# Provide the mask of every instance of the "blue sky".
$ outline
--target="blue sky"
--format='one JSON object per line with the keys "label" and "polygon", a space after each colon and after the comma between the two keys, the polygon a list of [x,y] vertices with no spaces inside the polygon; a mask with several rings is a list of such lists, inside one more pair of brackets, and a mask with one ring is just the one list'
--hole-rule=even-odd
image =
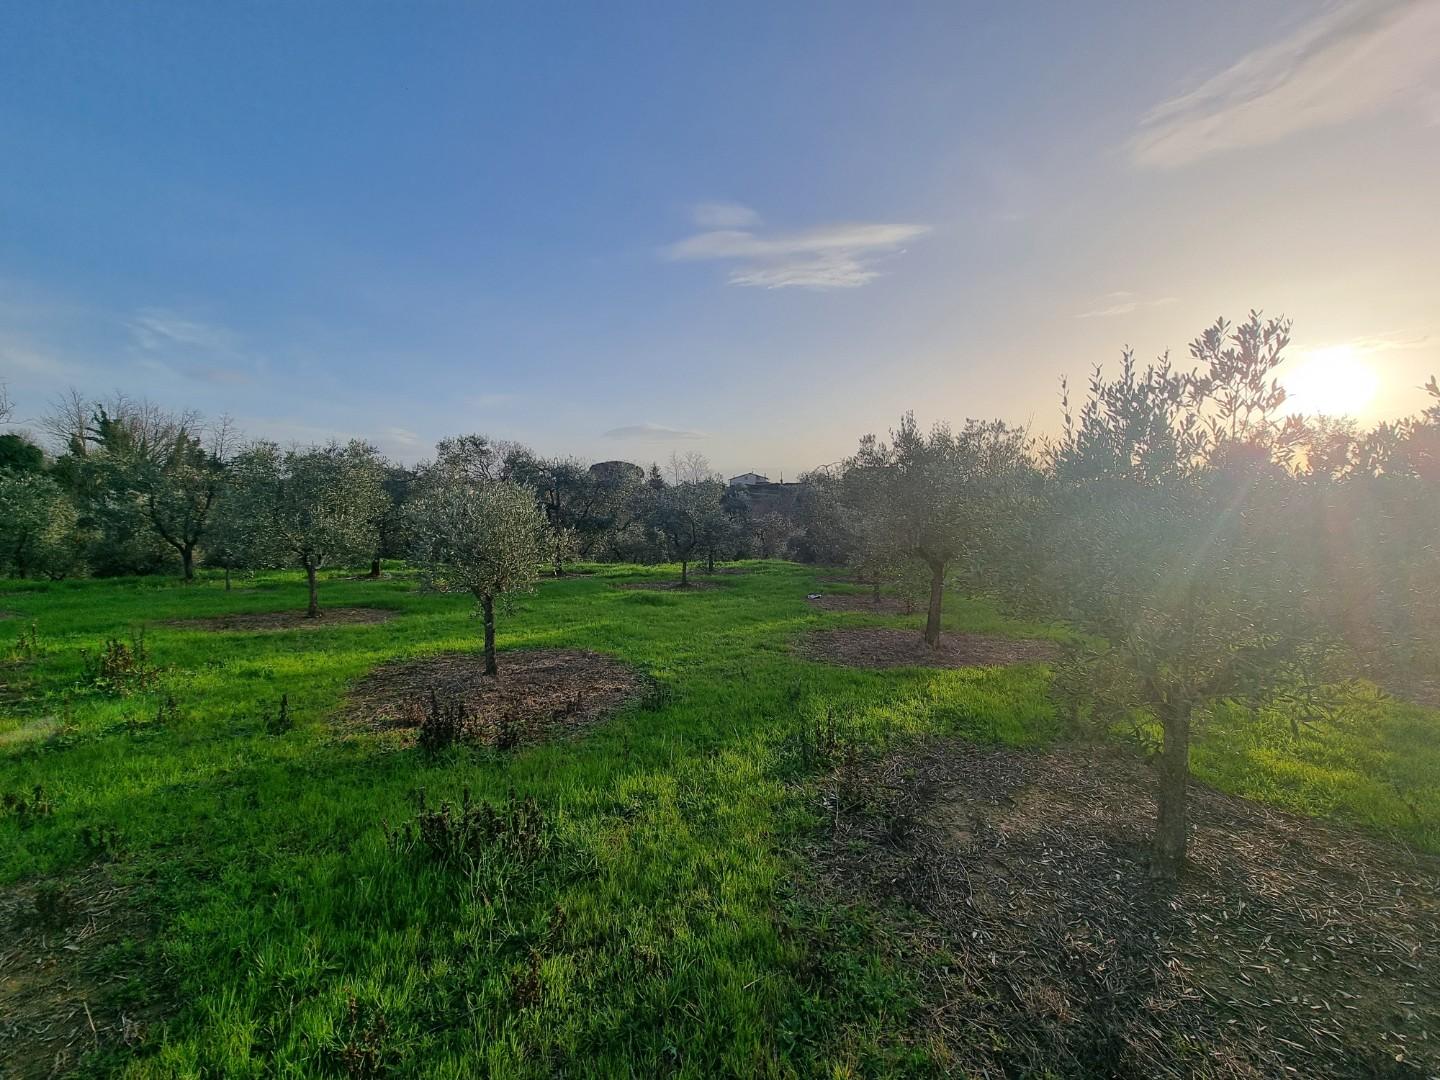
{"label": "blue sky", "polygon": [[924,421],[994,415],[1053,428],[1060,374],[1079,378],[1130,343],[1143,355],[1176,351],[1215,317],[1257,307],[1296,318],[1296,364],[1312,351],[1345,349],[1375,373],[1379,392],[1361,411],[1386,416],[1419,408],[1417,385],[1440,361],[1440,0],[1343,4],[647,4],[643,5],[0,3],[0,370],[24,422],[69,386],[97,396],[115,389],[234,418],[251,434],[306,441],[360,434],[411,460],[442,435],[480,430],[553,452],[648,461],[699,449],[720,469],[793,473],[837,458],[912,407]]}

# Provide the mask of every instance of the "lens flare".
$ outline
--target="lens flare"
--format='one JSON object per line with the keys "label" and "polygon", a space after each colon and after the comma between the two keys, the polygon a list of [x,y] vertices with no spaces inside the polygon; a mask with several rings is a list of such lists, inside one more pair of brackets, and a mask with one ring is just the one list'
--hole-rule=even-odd
{"label": "lens flare", "polygon": [[1279,377],[1287,395],[1285,407],[1292,414],[1351,416],[1359,415],[1373,401],[1379,386],[1379,377],[1372,367],[1361,358],[1352,347],[1343,345],[1312,351],[1295,361],[1294,367]]}

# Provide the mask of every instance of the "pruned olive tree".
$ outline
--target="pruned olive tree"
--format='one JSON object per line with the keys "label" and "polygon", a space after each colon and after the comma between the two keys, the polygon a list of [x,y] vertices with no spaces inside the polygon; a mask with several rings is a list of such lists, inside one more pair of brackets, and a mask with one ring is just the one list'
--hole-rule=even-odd
{"label": "pruned olive tree", "polygon": [[844,466],[845,500],[866,523],[865,530],[878,558],[887,558],[887,552],[901,552],[922,562],[929,573],[929,595],[924,639],[933,648],[939,643],[946,570],[958,561],[973,560],[986,551],[1016,487],[1023,483],[1030,470],[1027,433],[998,421],[970,421],[957,431],[942,423],[922,433],[912,414],[906,414],[886,445],[871,435],[863,438],[856,455]]}
{"label": "pruned olive tree", "polygon": [[308,591],[307,617],[319,617],[317,571],[335,562],[369,560],[377,545],[376,522],[385,501],[383,464],[374,448],[360,441],[283,450],[272,442],[255,443],[237,455],[232,471],[232,510],[251,522],[252,558],[258,564],[298,566],[306,572]]}
{"label": "pruned olive tree", "polygon": [[1063,672],[1058,686],[1075,711],[1107,727],[1147,718],[1159,727],[1157,810],[1152,862],[1155,877],[1173,878],[1185,860],[1188,836],[1189,753],[1193,731],[1224,701],[1252,709],[1296,690],[1297,683],[1319,677],[1310,659],[1326,656],[1326,638],[1310,600],[1320,584],[1302,560],[1292,559],[1271,528],[1300,488],[1277,463],[1295,426],[1275,415],[1284,397],[1271,376],[1283,358],[1289,323],[1252,316],[1238,328],[1220,321],[1192,344],[1195,371],[1177,371],[1164,359],[1142,370],[1127,353],[1117,379],[1096,371],[1077,415],[1067,408],[1063,433],[1049,454],[1050,487],[1035,541],[1041,549],[1031,586],[1056,601],[1055,611],[1106,643]]}
{"label": "pruned olive tree", "polygon": [[498,598],[531,588],[546,552],[547,523],[530,490],[509,480],[474,481],[463,473],[432,472],[423,493],[410,504],[408,515],[413,545],[412,557],[419,566],[429,587],[442,591],[470,593],[478,604],[484,627],[484,662],[486,675],[498,677],[495,647],[495,609]]}
{"label": "pruned olive tree", "polygon": [[665,553],[681,565],[680,586],[689,587],[688,572],[690,563],[703,554],[709,541],[727,531],[730,525],[721,505],[723,486],[713,479],[683,482],[653,490],[647,521],[651,528],[660,539]]}

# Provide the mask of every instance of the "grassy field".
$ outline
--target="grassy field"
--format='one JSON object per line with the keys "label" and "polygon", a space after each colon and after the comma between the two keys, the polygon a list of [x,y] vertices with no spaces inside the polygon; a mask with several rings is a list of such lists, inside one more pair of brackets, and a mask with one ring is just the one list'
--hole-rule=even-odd
{"label": "grassy field", "polygon": [[[404,574],[377,581],[325,580],[320,603],[394,608],[400,616],[384,624],[225,635],[163,626],[163,620],[304,606],[298,575],[265,575],[228,594],[212,581],[188,587],[158,579],[6,585],[0,647],[36,628],[0,673],[0,792],[29,797],[38,784],[52,812],[0,817],[0,885],[75,875],[99,859],[150,919],[151,930],[110,948],[100,963],[131,974],[123,999],[160,1017],[137,1047],[96,1050],[87,1066],[128,1076],[414,1075],[437,1076],[832,1076],[923,1073],[926,1053],[898,1036],[913,998],[905,963],[876,949],[852,915],[840,920],[794,896],[790,847],[815,821],[816,730],[837,723],[846,743],[876,750],[912,734],[943,733],[1024,746],[1060,738],[1043,668],[859,671],[806,662],[788,650],[796,635],[824,625],[918,625],[918,618],[818,613],[806,605],[814,570],[761,562],[710,591],[679,594],[614,589],[615,580],[666,576],[666,568],[600,567],[594,575],[544,582],[499,621],[501,648],[576,647],[617,656],[654,678],[657,691],[582,737],[506,754],[470,746],[429,759],[393,735],[349,731],[333,722],[351,682],[394,657],[478,648],[478,628],[466,599],[422,594]],[[1440,852],[1440,750],[1434,713],[1376,698],[1334,727],[1293,737],[1284,718],[1220,717],[1194,755],[1197,773],[1216,786],[1304,812],[1330,815]],[[416,815],[417,799],[458,801],[467,788],[475,800],[534,799],[539,817],[519,840],[464,871],[392,836]],[[141,627],[159,679],[125,695],[90,684],[86,665],[107,639]],[[1062,628],[1023,624],[958,596],[949,602],[948,629],[1064,638]],[[273,720],[283,694],[295,725],[277,733]]]}

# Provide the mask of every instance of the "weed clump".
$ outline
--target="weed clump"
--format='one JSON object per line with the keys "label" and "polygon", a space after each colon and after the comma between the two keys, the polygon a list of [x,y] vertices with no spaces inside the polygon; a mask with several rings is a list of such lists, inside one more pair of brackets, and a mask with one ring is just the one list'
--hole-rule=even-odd
{"label": "weed clump", "polygon": [[851,765],[857,760],[859,752],[857,744],[846,732],[844,723],[834,708],[829,708],[823,715],[812,720],[803,720],[798,728],[781,745],[781,758],[790,774],[802,776]]}
{"label": "weed clump", "polygon": [[423,789],[419,794],[416,816],[394,831],[385,825],[387,845],[396,854],[418,854],[443,865],[472,866],[502,860],[524,866],[538,862],[553,849],[556,835],[553,822],[532,797],[518,799],[512,790],[503,804],[473,801],[467,785],[458,806],[444,800],[435,808],[428,807]]}
{"label": "weed clump", "polygon": [[174,725],[183,718],[179,705],[173,694],[166,694],[158,703],[154,715],[132,715],[126,718],[126,727],[130,734],[137,734],[148,728],[166,728]]}
{"label": "weed clump", "polygon": [[331,1057],[339,1073],[354,1080],[373,1080],[390,1074],[393,1063],[387,1041],[389,1026],[384,1012],[378,1005],[368,1004],[362,1005],[354,995],[347,996],[345,1016],[329,1049]]}
{"label": "weed clump", "polygon": [[54,803],[45,793],[42,785],[37,784],[29,794],[8,792],[0,797],[0,807],[7,816],[14,816],[22,828],[27,827],[40,818],[52,816],[54,809]]}
{"label": "weed clump", "polygon": [[10,650],[9,659],[17,661],[26,661],[35,659],[40,653],[42,648],[38,633],[38,623],[32,621],[29,626],[21,630]]}
{"label": "weed clump", "polygon": [[288,694],[283,694],[274,713],[267,713],[265,720],[265,731],[271,735],[283,735],[294,727],[294,722],[288,706]]}
{"label": "weed clump", "polygon": [[121,835],[117,828],[108,824],[90,825],[82,826],[78,833],[80,841],[87,851],[93,855],[110,855],[120,847]]}
{"label": "weed clump", "polygon": [[102,692],[123,696],[136,691],[148,689],[158,677],[158,670],[152,663],[142,630],[133,634],[129,643],[113,637],[108,639],[102,650],[87,666],[87,682]]}
{"label": "weed clump", "polygon": [[412,709],[417,729],[417,747],[428,755],[436,755],[454,745],[464,737],[469,721],[468,713],[464,701],[459,698],[442,701],[436,689],[431,687],[426,705],[415,704]]}

